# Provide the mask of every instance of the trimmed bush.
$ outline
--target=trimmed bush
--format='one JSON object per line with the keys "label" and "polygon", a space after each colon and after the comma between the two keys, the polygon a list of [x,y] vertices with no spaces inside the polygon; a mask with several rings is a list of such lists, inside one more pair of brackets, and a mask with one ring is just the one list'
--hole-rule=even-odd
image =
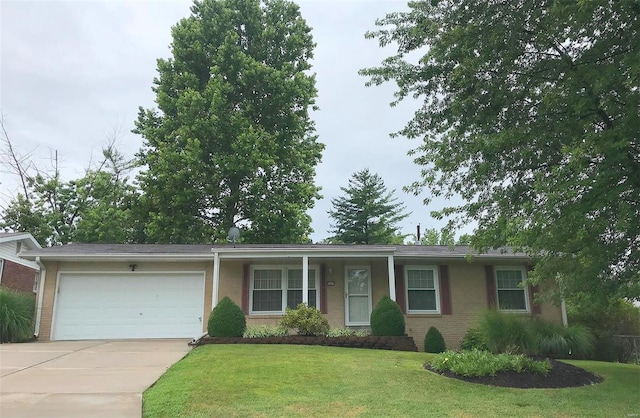
{"label": "trimmed bush", "polygon": [[251,327],[247,327],[243,335],[244,338],[258,338],[279,337],[288,336],[288,329],[279,326],[259,325]]}
{"label": "trimmed bush", "polygon": [[486,344],[484,336],[482,332],[479,328],[469,328],[466,333],[461,342],[461,349],[469,351],[476,350],[489,351],[489,350]]}
{"label": "trimmed bush", "polygon": [[300,303],[295,310],[287,307],[285,314],[280,321],[280,327],[295,329],[299,335],[308,336],[322,336],[328,333],[330,328],[328,321],[325,317],[323,317],[320,311],[303,303]]}
{"label": "trimmed bush", "polygon": [[246,329],[246,319],[243,310],[229,298],[225,296],[214,308],[211,313],[208,320],[208,334],[212,337],[242,337]]}
{"label": "trimmed bush", "polygon": [[371,313],[370,321],[371,329],[371,334],[375,336],[401,336],[405,335],[405,321],[404,316],[398,304],[389,298],[389,296],[384,296],[378,303]]}
{"label": "trimmed bush", "polygon": [[446,348],[443,336],[437,328],[432,325],[428,330],[425,336],[424,343],[424,351],[428,353],[440,353],[445,352]]}
{"label": "trimmed bush", "polygon": [[35,297],[29,294],[8,289],[0,288],[0,343],[25,341],[33,338],[33,322],[35,310]]}

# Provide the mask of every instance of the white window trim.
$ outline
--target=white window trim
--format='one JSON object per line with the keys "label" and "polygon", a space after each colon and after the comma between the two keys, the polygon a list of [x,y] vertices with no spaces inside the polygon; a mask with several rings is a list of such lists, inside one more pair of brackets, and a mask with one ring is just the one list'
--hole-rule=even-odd
{"label": "white window trim", "polygon": [[[403,270],[404,270],[405,297],[407,314],[437,314],[441,313],[439,281],[439,271],[438,266],[430,265],[406,265]],[[423,270],[427,271],[429,270],[433,271],[436,308],[435,310],[411,310],[409,306],[409,298],[408,275],[408,270]]]}
{"label": "white window trim", "polygon": [[[531,309],[529,299],[529,291],[528,286],[522,285],[527,279],[527,269],[522,266],[512,266],[505,265],[501,266],[494,266],[494,279],[496,295],[496,308],[502,312],[513,313],[529,313]],[[497,282],[498,271],[521,271],[522,275],[521,288],[524,292],[525,305],[525,309],[501,309],[500,306],[499,293],[498,280]]]}
{"label": "white window trim", "polygon": [[[288,270],[298,270],[302,269],[302,265],[273,265],[268,264],[264,265],[251,265],[250,269],[249,310],[249,315],[284,315],[287,304]],[[254,275],[255,270],[279,270],[281,273],[281,281],[282,303],[281,310],[277,311],[253,311]],[[316,305],[317,309],[320,309],[320,290],[321,285],[320,270],[319,265],[309,265],[308,270],[315,270],[315,289],[308,289],[316,291]]]}

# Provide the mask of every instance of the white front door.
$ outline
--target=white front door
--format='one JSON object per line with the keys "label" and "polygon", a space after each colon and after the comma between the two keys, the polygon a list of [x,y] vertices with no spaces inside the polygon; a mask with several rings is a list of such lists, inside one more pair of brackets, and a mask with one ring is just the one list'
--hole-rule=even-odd
{"label": "white front door", "polygon": [[362,325],[367,326],[370,324],[371,304],[371,275],[369,266],[347,266],[345,270],[345,325],[352,326],[357,326]]}

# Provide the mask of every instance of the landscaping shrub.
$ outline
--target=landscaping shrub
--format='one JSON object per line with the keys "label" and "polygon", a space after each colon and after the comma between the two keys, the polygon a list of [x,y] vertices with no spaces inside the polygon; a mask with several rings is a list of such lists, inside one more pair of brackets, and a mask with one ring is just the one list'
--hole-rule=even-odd
{"label": "landscaping shrub", "polygon": [[0,343],[25,341],[33,338],[33,322],[35,310],[35,297],[29,294],[8,289],[0,288]]}
{"label": "landscaping shrub", "polygon": [[326,334],[327,337],[347,337],[349,336],[364,337],[370,334],[368,331],[363,329],[354,329],[342,327],[343,328],[331,328]]}
{"label": "landscaping shrub", "polygon": [[328,321],[316,308],[308,306],[304,303],[300,303],[295,310],[287,307],[285,314],[280,321],[280,326],[287,328],[295,329],[299,335],[310,336],[316,336],[325,335],[330,329]]}
{"label": "landscaping shrub", "polygon": [[607,298],[604,302],[594,295],[585,296],[583,300],[573,300],[568,306],[569,323],[582,325],[590,329],[594,338],[594,351],[585,357],[595,360],[627,362],[635,360],[635,350],[632,339],[612,337],[616,335],[640,335],[640,308],[623,299]]}
{"label": "landscaping shrub", "polygon": [[243,335],[244,338],[256,338],[279,337],[288,336],[288,329],[281,326],[258,325],[251,327],[247,327]]}
{"label": "landscaping shrub", "polygon": [[390,299],[388,296],[384,296],[378,303],[371,313],[370,322],[372,336],[401,336],[405,335],[405,320],[401,310],[398,304]]}
{"label": "landscaping shrub", "polygon": [[531,345],[531,336],[523,322],[526,320],[514,315],[502,313],[496,310],[487,310],[482,317],[479,328],[484,338],[486,345],[492,353],[501,353],[524,354]]}
{"label": "landscaping shrub", "polygon": [[557,358],[567,358],[572,356],[583,357],[590,355],[593,352],[595,340],[589,330],[582,326],[578,325],[565,327],[563,325],[541,320],[537,317],[527,322],[528,331],[531,335],[531,340],[532,344],[527,351],[531,354]]}
{"label": "landscaping shrub", "polygon": [[448,351],[437,356],[429,363],[433,370],[439,372],[450,371],[458,375],[469,377],[476,377],[489,375],[493,376],[497,373],[503,371],[514,371],[519,373],[527,371],[540,374],[546,375],[552,366],[548,360],[538,361],[524,355],[506,354],[507,353],[495,354],[481,350],[473,350],[460,352]]}
{"label": "landscaping shrub", "polygon": [[424,343],[424,351],[430,353],[440,353],[445,352],[446,348],[443,336],[440,332],[436,327],[432,326],[428,330],[425,336]]}
{"label": "landscaping shrub", "polygon": [[595,343],[594,338],[587,328],[580,326],[574,326],[564,327],[563,325],[543,320],[539,318],[523,318],[493,310],[485,312],[477,329],[469,330],[462,343],[462,349],[483,349],[483,344],[493,353],[507,353],[524,354],[557,358],[584,357],[593,352]]}
{"label": "landscaping shrub", "polygon": [[211,313],[208,320],[208,334],[212,337],[242,337],[246,329],[246,319],[243,310],[229,298],[225,296],[214,308]]}
{"label": "landscaping shrub", "polygon": [[489,350],[486,344],[484,336],[482,332],[479,328],[469,328],[466,333],[461,342],[461,350],[480,350],[489,351]]}

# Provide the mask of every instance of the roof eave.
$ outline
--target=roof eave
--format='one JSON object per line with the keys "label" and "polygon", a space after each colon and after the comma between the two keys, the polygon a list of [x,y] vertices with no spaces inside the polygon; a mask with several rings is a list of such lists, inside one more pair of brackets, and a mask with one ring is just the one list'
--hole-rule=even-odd
{"label": "roof eave", "polygon": [[308,248],[263,248],[259,249],[251,248],[217,248],[213,247],[211,250],[212,254],[218,253],[221,259],[271,258],[288,258],[295,257],[297,258],[305,256],[317,258],[342,258],[353,257],[360,258],[388,256],[393,256],[395,253],[395,247],[391,246],[372,246],[365,249],[360,247],[344,247],[339,250],[333,247],[325,248],[320,247]]}
{"label": "roof eave", "polygon": [[30,233],[20,233],[4,237],[0,237],[0,243],[16,241],[20,241],[26,243],[35,249],[42,249],[41,245],[38,242]]}
{"label": "roof eave", "polygon": [[86,261],[90,260],[109,261],[135,260],[180,261],[205,261],[212,260],[212,255],[206,254],[154,254],[132,253],[106,254],[58,254],[36,253],[32,252],[28,254],[19,254],[22,258],[34,261],[38,256],[43,261]]}

